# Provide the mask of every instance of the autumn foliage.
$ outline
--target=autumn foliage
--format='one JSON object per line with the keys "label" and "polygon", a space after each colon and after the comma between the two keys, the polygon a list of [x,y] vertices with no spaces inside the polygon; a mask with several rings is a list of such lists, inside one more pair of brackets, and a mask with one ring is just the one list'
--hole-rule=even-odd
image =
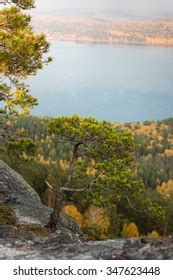
{"label": "autumn foliage", "polygon": [[105,239],[108,234],[109,229],[110,225],[110,221],[107,215],[105,210],[102,208],[97,207],[93,205],[90,205],[83,215],[81,214],[75,205],[68,205],[63,207],[62,212],[74,219],[83,229],[87,236],[87,238],[95,240],[96,239]]}
{"label": "autumn foliage", "polygon": [[122,237],[127,238],[131,238],[138,237],[139,235],[138,227],[137,227],[135,223],[131,223],[129,224],[124,224],[122,232]]}
{"label": "autumn foliage", "polygon": [[172,195],[170,194],[173,194],[173,181],[171,178],[168,182],[164,182],[156,188],[157,192],[163,196],[168,198]]}
{"label": "autumn foliage", "polygon": [[108,230],[110,225],[110,221],[107,215],[106,214],[105,210],[102,208],[97,207],[93,205],[90,205],[88,209],[86,211],[84,215],[84,220],[83,227],[89,227],[96,226],[100,228],[101,233],[106,234],[108,233]]}
{"label": "autumn foliage", "polygon": [[148,233],[148,237],[153,238],[159,238],[160,235],[159,234],[156,230],[154,230],[150,233]]}
{"label": "autumn foliage", "polygon": [[83,225],[83,223],[84,219],[82,215],[78,210],[75,205],[69,205],[65,206],[62,208],[62,212],[71,217],[81,226]]}

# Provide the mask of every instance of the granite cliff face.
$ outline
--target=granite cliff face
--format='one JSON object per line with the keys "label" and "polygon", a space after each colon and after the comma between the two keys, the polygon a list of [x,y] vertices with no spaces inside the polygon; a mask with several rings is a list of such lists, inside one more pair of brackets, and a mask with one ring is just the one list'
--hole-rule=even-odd
{"label": "granite cliff face", "polygon": [[85,242],[80,228],[73,220],[63,214],[58,225],[58,229],[54,234],[44,227],[47,222],[52,209],[44,206],[36,192],[31,187],[22,177],[8,166],[4,162],[0,161],[0,259],[77,259],[138,259],[173,259],[173,237],[162,239],[153,240],[148,238],[139,238],[126,240],[122,239],[94,242]]}

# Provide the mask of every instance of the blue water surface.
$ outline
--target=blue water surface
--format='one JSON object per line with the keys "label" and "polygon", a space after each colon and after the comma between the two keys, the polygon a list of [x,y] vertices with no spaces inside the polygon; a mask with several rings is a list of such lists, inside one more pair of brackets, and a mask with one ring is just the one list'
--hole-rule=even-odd
{"label": "blue water surface", "polygon": [[30,79],[31,91],[39,100],[39,105],[32,112],[32,114],[39,115],[56,116],[78,114],[82,116],[87,116],[91,115],[99,119],[105,119],[111,121],[117,121],[121,122],[151,120],[163,119],[173,116],[173,48],[154,47],[100,44],[79,44],[72,42],[57,42],[52,42],[50,53],[54,58],[53,62],[40,71],[37,76]]}

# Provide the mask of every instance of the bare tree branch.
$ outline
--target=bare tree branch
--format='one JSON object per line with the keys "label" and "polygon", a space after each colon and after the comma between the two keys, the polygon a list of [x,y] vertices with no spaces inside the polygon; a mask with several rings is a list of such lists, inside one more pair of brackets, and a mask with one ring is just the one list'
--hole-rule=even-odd
{"label": "bare tree branch", "polygon": [[46,185],[51,189],[53,190],[53,188],[49,182],[47,181],[45,181]]}
{"label": "bare tree branch", "polygon": [[67,192],[81,192],[85,191],[88,187],[81,188],[81,189],[67,188],[62,187],[61,190]]}
{"label": "bare tree branch", "polygon": [[10,4],[10,1],[6,0],[0,0],[0,4],[5,4],[3,5]]}
{"label": "bare tree branch", "polygon": [[[92,184],[98,180],[96,179],[91,180],[84,188],[82,188],[77,189],[73,188],[62,187],[61,186],[60,191],[64,192],[62,191],[67,192],[81,192],[86,191],[86,190],[91,188]],[[48,181],[45,181],[46,185],[51,189],[56,191]]]}
{"label": "bare tree branch", "polygon": [[128,194],[125,195],[129,205],[134,211],[138,212],[143,213],[143,211],[139,209],[136,209],[132,203],[131,202],[128,196],[126,195]]}

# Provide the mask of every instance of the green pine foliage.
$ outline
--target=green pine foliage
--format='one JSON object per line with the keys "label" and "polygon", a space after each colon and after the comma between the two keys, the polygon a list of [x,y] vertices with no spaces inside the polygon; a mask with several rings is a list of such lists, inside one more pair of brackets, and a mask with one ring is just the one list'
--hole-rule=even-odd
{"label": "green pine foliage", "polygon": [[0,10],[0,38],[1,42],[0,49],[0,99],[1,105],[4,105],[4,112],[12,114],[17,112],[28,113],[31,108],[37,104],[37,100],[29,94],[29,89],[25,81],[30,75],[35,75],[40,68],[41,70],[43,66],[51,61],[51,58],[45,56],[47,53],[49,48],[49,44],[43,34],[38,34],[34,33],[31,23],[31,17],[27,14],[23,13],[20,8],[29,8],[33,7],[34,1],[30,0],[23,1],[19,0],[17,1],[11,1],[18,6],[13,5]]}
{"label": "green pine foliage", "polygon": [[[76,115],[69,117],[61,117],[50,120],[48,124],[48,130],[51,134],[56,146],[60,143],[65,143],[71,146],[71,150],[73,151],[70,161],[71,163],[74,159],[73,172],[70,184],[79,184],[80,181],[84,187],[88,185],[88,190],[87,195],[91,202],[98,206],[103,206],[109,204],[110,199],[114,200],[115,202],[128,193],[140,190],[141,184],[135,181],[134,174],[134,150],[133,137],[131,132],[126,130],[115,129],[112,124],[104,121],[100,122],[91,117],[87,118],[82,118]],[[75,159],[73,158],[74,154],[75,150]]]}
{"label": "green pine foliage", "polygon": [[26,157],[33,155],[36,150],[36,145],[32,139],[26,138],[21,139],[21,135],[15,135],[15,132],[13,128],[15,122],[18,117],[23,114],[29,114],[30,110],[37,104],[37,99],[29,93],[29,88],[25,81],[30,75],[36,75],[38,70],[51,61],[51,58],[46,57],[49,48],[49,44],[46,40],[44,34],[36,34],[33,30],[31,23],[31,19],[30,15],[24,13],[21,9],[30,9],[34,7],[34,0],[14,0],[12,1],[7,1],[1,2],[1,6],[5,3],[5,7],[0,10],[0,76],[0,113],[1,117],[0,122],[0,145],[14,158],[13,154],[18,157],[23,156],[26,160]]}

